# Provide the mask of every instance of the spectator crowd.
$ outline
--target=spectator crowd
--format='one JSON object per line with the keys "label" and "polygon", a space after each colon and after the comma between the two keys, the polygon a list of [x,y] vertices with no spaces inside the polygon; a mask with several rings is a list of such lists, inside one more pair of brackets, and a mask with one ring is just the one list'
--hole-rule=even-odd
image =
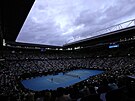
{"label": "spectator crowd", "polygon": [[[93,53],[79,51],[49,52],[43,52],[45,53],[40,52],[26,51],[25,52],[19,51],[20,52],[13,50],[15,51],[6,50],[2,52],[0,52],[0,54],[2,54],[0,58],[1,59],[0,64],[0,99],[5,99],[2,101],[134,101],[135,99],[134,95],[135,93],[135,81],[127,77],[130,76],[135,76],[135,50],[134,48],[132,49],[125,49],[124,51],[120,50],[108,51],[109,50],[97,51]],[[68,87],[63,88],[61,87],[54,90],[34,91],[24,88],[20,81],[25,79],[29,79],[32,77],[40,76],[45,75],[54,74],[54,75],[60,72],[65,72],[77,69],[83,69],[89,69],[104,70],[105,72],[101,74],[94,76],[88,78],[88,79],[75,84]]]}

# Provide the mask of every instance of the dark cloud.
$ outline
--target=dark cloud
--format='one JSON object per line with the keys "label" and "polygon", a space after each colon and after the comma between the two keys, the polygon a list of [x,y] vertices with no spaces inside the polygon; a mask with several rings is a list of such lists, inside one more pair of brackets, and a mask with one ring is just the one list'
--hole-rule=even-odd
{"label": "dark cloud", "polygon": [[125,18],[125,19],[130,16],[134,16],[135,18],[134,14],[135,15],[134,11],[135,7],[135,2],[133,0],[127,1],[129,0],[121,0],[123,1],[118,0],[118,2],[117,2],[113,5],[104,10],[102,10],[102,9],[95,12],[91,12],[88,10],[81,12],[78,18],[77,17],[75,21],[75,25],[77,25],[84,24],[86,28],[88,29],[82,32],[78,32],[80,36],[81,37],[90,35],[91,36],[95,36],[96,33],[92,33],[102,29],[107,28],[110,26],[114,25],[121,22],[120,21],[120,20]]}
{"label": "dark cloud", "polygon": [[88,2],[87,3],[82,0],[68,0],[70,1],[63,0],[59,0],[59,2],[54,1],[50,0],[38,0],[40,1],[36,1],[34,6],[29,15],[22,28],[17,39],[17,41],[36,43],[41,44],[58,45],[62,45],[69,41],[70,40],[74,40],[81,39],[86,37],[90,37],[98,35],[96,32],[103,29],[116,24],[135,18],[135,14],[134,10],[135,8],[135,4],[134,0],[100,0],[100,2],[97,1],[99,0],[87,0]]}

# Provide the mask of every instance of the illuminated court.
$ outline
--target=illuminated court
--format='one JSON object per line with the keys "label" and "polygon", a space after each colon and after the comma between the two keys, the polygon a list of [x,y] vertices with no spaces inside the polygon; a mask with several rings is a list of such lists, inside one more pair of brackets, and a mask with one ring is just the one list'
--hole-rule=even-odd
{"label": "illuminated court", "polygon": [[36,91],[49,90],[54,90],[58,88],[59,87],[67,87],[74,84],[84,80],[90,77],[91,76],[97,75],[104,72],[105,71],[95,70],[82,69],[80,70],[75,70],[68,72],[64,74],[62,73],[57,74],[59,75],[53,75],[43,76],[32,78],[28,80],[25,80],[21,81],[21,82],[25,88]]}

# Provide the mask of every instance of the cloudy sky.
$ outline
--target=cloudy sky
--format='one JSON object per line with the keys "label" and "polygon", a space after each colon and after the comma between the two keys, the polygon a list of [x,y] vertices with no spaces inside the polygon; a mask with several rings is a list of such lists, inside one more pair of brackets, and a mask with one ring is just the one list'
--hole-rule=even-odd
{"label": "cloudy sky", "polygon": [[92,33],[97,31],[122,22],[133,19],[135,18],[135,1],[133,0],[35,0],[35,2],[27,17],[19,34],[16,40],[16,42],[23,42],[50,45],[57,45],[61,46],[66,43],[74,41],[88,37],[91,37],[96,36],[96,33]]}

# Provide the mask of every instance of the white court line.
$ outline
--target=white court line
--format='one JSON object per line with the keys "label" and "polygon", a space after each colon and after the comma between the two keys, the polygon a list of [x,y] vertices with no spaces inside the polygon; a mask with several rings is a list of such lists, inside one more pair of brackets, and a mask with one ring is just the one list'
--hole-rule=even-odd
{"label": "white court line", "polygon": [[86,75],[90,73],[88,71],[84,71],[80,73],[70,73],[68,74],[75,75],[81,76]]}
{"label": "white court line", "polygon": [[60,84],[54,81],[49,80],[51,79],[46,79],[50,82],[52,82],[56,84]]}
{"label": "white court line", "polygon": [[58,79],[63,81],[61,82],[66,81],[67,81],[67,77],[66,79],[65,75],[61,77],[55,77]]}

